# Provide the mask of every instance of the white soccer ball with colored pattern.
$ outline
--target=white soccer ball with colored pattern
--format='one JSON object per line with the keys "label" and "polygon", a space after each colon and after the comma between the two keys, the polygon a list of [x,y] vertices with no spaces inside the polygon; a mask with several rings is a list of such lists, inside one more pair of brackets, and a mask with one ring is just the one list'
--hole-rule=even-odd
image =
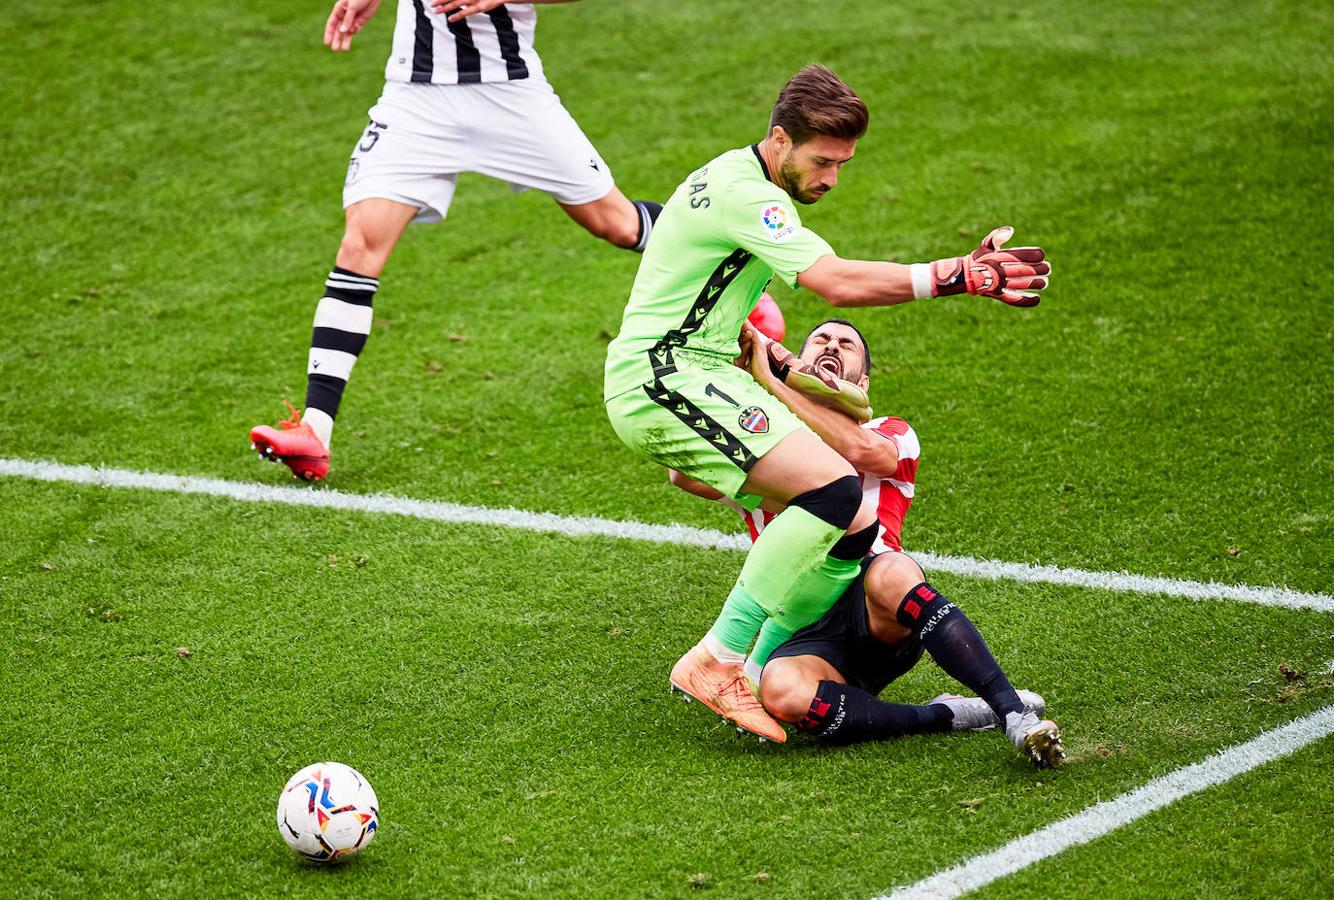
{"label": "white soccer ball with colored pattern", "polygon": [[379,821],[378,799],[369,782],[352,767],[336,762],[320,762],[303,768],[288,781],[279,798],[276,818],[279,831],[291,849],[310,860],[321,862],[335,862],[365,848],[375,835]]}

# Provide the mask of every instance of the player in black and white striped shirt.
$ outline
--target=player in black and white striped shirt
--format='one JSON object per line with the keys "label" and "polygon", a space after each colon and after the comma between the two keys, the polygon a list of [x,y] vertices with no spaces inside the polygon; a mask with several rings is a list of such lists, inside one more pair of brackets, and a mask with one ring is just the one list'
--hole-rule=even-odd
{"label": "player in black and white striped shirt", "polygon": [[[564,0],[505,3],[495,0],[399,0],[384,90],[352,155],[343,194],[347,226],[315,315],[308,365],[306,408],[275,428],[260,425],[250,431],[252,444],[264,458],[284,462],[299,479],[320,480],[328,473],[330,436],[346,383],[369,334],[379,274],[406,227],[413,221],[439,222],[446,216],[460,172],[477,172],[507,181],[516,191],[535,188],[550,194],[576,222],[594,235],[620,247],[642,251],[661,205],[646,201],[630,201],[617,188],[607,166],[544,78],[540,59],[533,46],[537,14],[532,3]],[[336,0],[326,25],[324,41],[333,51],[348,51],[354,36],[376,12],[382,0]]]}
{"label": "player in black and white striped shirt", "polygon": [[399,4],[391,54],[386,70],[386,80],[437,83],[490,83],[543,77],[540,60],[533,45],[537,14],[530,4],[463,2],[450,7],[448,15],[432,15],[430,0],[415,0]]}

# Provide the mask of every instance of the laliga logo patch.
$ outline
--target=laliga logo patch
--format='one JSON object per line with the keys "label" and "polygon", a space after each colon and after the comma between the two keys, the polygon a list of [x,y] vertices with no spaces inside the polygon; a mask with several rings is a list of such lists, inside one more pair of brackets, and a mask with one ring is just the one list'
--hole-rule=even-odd
{"label": "laliga logo patch", "polygon": [[761,212],[761,222],[771,240],[775,242],[780,242],[791,236],[796,231],[791,222],[791,215],[783,206],[775,204],[765,207]]}
{"label": "laliga logo patch", "polygon": [[738,419],[739,426],[747,431],[756,434],[763,434],[769,431],[769,421],[765,412],[757,406],[751,406],[741,412]]}

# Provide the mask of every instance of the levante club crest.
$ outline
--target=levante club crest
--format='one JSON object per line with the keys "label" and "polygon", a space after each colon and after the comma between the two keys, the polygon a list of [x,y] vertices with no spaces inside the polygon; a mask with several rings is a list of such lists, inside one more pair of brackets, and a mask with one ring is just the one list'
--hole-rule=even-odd
{"label": "levante club crest", "polygon": [[769,429],[769,421],[765,412],[757,406],[751,406],[741,412],[738,421],[740,426],[748,432],[759,434],[767,433]]}

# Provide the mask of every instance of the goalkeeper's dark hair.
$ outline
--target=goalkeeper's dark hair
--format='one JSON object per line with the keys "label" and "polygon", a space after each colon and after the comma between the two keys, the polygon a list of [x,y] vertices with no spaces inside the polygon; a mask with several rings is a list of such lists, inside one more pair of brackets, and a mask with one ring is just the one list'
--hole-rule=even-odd
{"label": "goalkeeper's dark hair", "polygon": [[857,335],[862,345],[865,362],[865,372],[869,373],[872,367],[871,354],[868,343],[860,331],[852,322],[842,318],[832,317],[821,322],[812,328],[805,337],[797,355],[802,355],[812,335],[822,327],[829,324],[839,324],[851,328]]}
{"label": "goalkeeper's dark hair", "polygon": [[861,98],[828,67],[811,63],[790,78],[780,92],[771,116],[769,128],[780,125],[797,146],[816,136],[825,136],[854,141],[865,134],[869,121],[869,112]]}

